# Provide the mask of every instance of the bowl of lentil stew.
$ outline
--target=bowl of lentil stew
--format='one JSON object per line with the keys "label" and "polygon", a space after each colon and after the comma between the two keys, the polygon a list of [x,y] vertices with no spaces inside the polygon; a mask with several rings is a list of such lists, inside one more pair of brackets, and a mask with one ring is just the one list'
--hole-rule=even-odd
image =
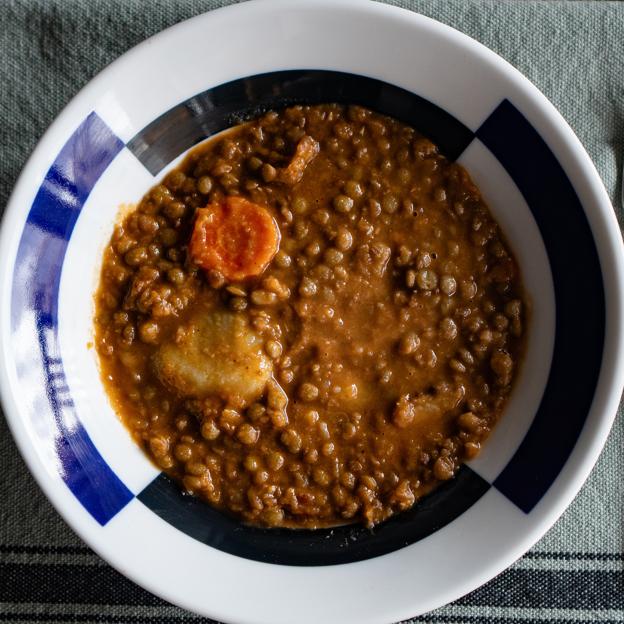
{"label": "bowl of lentil stew", "polygon": [[[590,161],[566,125],[534,88],[497,57],[466,37],[424,18],[383,6],[267,3],[225,9],[179,25],[118,61],[73,101],[43,140],[15,190],[2,232],[5,299],[4,352],[2,395],[13,431],[31,469],[60,512],[88,543],[129,577],[177,604],[226,621],[288,621],[296,605],[306,599],[306,621],[393,621],[433,608],[478,586],[523,553],[561,513],[591,468],[608,431],[619,392],[620,297],[621,243],[613,237],[613,214]],[[229,50],[207,77],[189,67],[178,72],[176,88],[157,92],[137,77],[146,63],[175,64],[181,40],[196,59]],[[226,36],[233,24],[248,37],[243,48],[253,50],[258,33],[298,33],[298,46],[255,59]],[[374,54],[362,43],[373,23],[381,39],[399,43]],[[327,51],[305,43],[326,32]],[[562,218],[551,206],[565,206],[565,237],[560,237]],[[268,599],[277,583],[283,590],[283,600]],[[496,86],[475,91],[465,81]],[[313,592],[323,591],[324,601],[309,601]],[[566,412],[566,427],[554,416]]]}
{"label": "bowl of lentil stew", "polygon": [[528,308],[517,263],[466,170],[442,156],[434,144],[412,128],[362,107],[324,104],[272,110],[197,147],[118,223],[105,250],[95,310],[95,342],[104,384],[119,415],[153,462],[189,493],[256,526],[320,529],[359,521],[370,528],[413,505],[440,484],[454,478],[464,459],[473,459],[504,408],[523,354]]}

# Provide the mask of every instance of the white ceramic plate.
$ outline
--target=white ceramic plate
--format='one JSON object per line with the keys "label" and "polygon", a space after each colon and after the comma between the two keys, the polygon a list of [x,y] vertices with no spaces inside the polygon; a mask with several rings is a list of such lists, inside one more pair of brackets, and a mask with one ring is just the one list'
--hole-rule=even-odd
{"label": "white ceramic plate", "polygon": [[[378,3],[268,0],[229,7],[183,22],[133,49],[95,78],[66,108],[40,142],[18,182],[5,215],[0,239],[0,383],[5,411],[17,443],[37,481],[64,518],[95,551],[134,581],[175,604],[227,622],[279,623],[302,622],[392,622],[425,612],[467,593],[503,570],[542,536],[573,498],[594,464],[608,434],[622,390],[622,243],[612,208],[591,161],[566,123],[538,90],[498,56],[459,32],[419,15]],[[360,103],[413,124],[471,172],[519,258],[533,308],[526,361],[506,413],[482,453],[459,477],[414,508],[372,531],[348,528],[317,532],[269,531],[242,527],[203,504],[180,496],[135,446],[110,407],[99,378],[92,340],[93,297],[103,250],[121,204],[134,202],[196,142],[259,110],[298,101]]]}

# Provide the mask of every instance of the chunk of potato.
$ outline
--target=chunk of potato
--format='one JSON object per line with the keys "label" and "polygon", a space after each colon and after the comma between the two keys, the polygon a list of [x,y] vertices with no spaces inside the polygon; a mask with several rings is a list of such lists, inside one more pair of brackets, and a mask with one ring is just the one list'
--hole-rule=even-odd
{"label": "chunk of potato", "polygon": [[242,316],[224,311],[216,311],[195,316],[177,332],[176,339],[163,344],[154,356],[153,362],[157,375],[166,386],[182,396],[199,398],[216,394],[227,401],[236,397],[250,402],[262,394],[272,371],[272,362],[264,353],[262,340],[249,326]]}
{"label": "chunk of potato", "polygon": [[416,423],[422,423],[428,420],[439,419],[458,406],[465,393],[463,386],[455,388],[444,388],[434,393],[425,393],[419,394],[413,398],[406,394],[401,396],[395,406],[392,417],[392,421],[398,428],[404,428]]}

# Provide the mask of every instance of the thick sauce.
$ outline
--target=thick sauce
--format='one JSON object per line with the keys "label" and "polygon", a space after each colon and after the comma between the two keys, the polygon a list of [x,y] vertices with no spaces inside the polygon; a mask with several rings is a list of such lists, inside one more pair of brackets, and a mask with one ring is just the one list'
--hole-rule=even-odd
{"label": "thick sauce", "polygon": [[504,408],[523,349],[525,306],[518,266],[467,171],[443,158],[432,143],[401,123],[358,107],[323,105],[274,111],[199,146],[119,223],[106,250],[96,300],[96,341],[104,382],[118,414],[154,462],[190,492],[250,523],[268,526],[316,527],[359,521],[371,526],[408,507],[441,482],[452,478],[463,460],[474,457]]}

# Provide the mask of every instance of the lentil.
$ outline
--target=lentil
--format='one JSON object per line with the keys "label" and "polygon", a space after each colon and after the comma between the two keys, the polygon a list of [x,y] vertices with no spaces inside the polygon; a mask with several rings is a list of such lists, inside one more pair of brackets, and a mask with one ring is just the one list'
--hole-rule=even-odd
{"label": "lentil", "polygon": [[346,195],[338,195],[334,200],[333,204],[335,209],[339,212],[344,213],[348,213],[354,207],[354,202],[352,198]]}

